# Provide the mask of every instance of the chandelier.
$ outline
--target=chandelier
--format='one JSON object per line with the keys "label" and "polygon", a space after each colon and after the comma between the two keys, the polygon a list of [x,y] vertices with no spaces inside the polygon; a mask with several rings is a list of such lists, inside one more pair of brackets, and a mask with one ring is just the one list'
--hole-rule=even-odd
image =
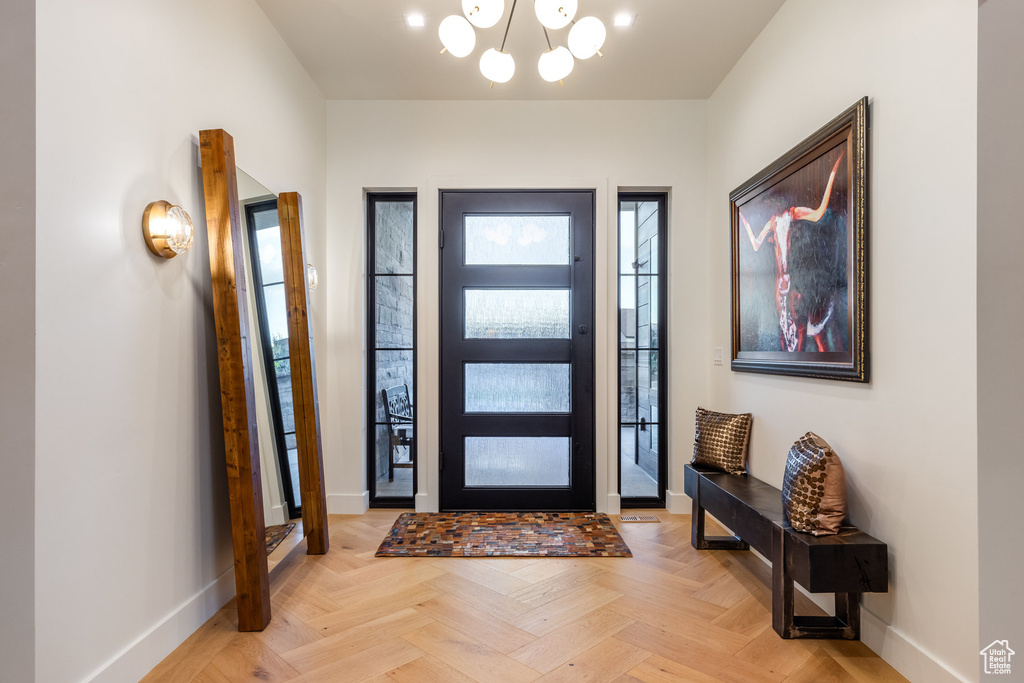
{"label": "chandelier", "polygon": [[[606,38],[606,28],[599,18],[588,16],[574,21],[580,0],[534,0],[535,13],[543,29],[548,49],[539,56],[538,71],[546,82],[560,82],[572,72],[576,59],[585,60],[596,54],[602,56],[600,50]],[[441,22],[438,33],[444,48],[441,53],[447,52],[457,58],[463,58],[472,53],[476,45],[476,34],[473,27],[485,29],[496,25],[504,14],[506,0],[462,0],[463,15],[450,15]],[[510,53],[505,51],[505,45],[518,0],[513,0],[500,48],[490,48],[483,53],[479,62],[480,72],[492,83],[507,83],[515,73],[515,61]],[[560,30],[571,24],[566,46],[552,46],[548,30]]]}

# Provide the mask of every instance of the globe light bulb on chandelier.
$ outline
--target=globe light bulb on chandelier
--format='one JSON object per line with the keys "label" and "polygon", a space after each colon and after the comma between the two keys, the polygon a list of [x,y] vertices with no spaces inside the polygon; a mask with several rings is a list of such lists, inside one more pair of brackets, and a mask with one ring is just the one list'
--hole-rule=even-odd
{"label": "globe light bulb on chandelier", "polygon": [[574,59],[570,51],[562,45],[542,53],[538,63],[538,70],[541,76],[545,81],[553,82],[562,80],[572,72],[574,65]]}
{"label": "globe light bulb on chandelier", "polygon": [[562,29],[570,23],[575,16],[578,8],[578,0],[535,0],[535,11],[537,18],[544,27],[554,30]]}
{"label": "globe light bulb on chandelier", "polygon": [[492,48],[486,51],[481,57],[479,65],[481,72],[487,79],[493,83],[506,83],[511,79],[515,71],[515,63],[513,57],[509,53],[497,50]]}
{"label": "globe light bulb on chandelier", "polygon": [[476,46],[476,36],[470,23],[464,17],[457,15],[450,15],[441,22],[438,31],[439,37],[446,51],[456,57],[461,58],[470,54]]}
{"label": "globe light bulb on chandelier", "polygon": [[600,54],[600,50],[604,43],[607,33],[603,22],[592,16],[587,16],[575,22],[568,35],[568,47],[575,58],[583,60],[590,58],[595,54]]}
{"label": "globe light bulb on chandelier", "polygon": [[470,23],[479,28],[485,29],[494,26],[501,18],[504,12],[504,0],[462,0],[462,4],[463,12]]}

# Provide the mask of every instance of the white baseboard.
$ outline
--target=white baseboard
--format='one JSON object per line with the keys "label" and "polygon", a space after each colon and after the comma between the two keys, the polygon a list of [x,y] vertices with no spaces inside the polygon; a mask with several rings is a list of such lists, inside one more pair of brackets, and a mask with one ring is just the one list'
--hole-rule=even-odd
{"label": "white baseboard", "polygon": [[617,493],[608,493],[606,498],[605,509],[601,509],[601,505],[597,507],[597,512],[601,512],[607,514],[620,514],[621,510],[621,496]]}
{"label": "white baseboard", "polygon": [[861,640],[880,657],[892,666],[910,681],[917,682],[953,683],[960,682],[966,683],[970,680],[953,671],[932,654],[926,651],[884,622],[871,612],[861,607]]}
{"label": "white baseboard", "polygon": [[272,506],[266,516],[266,525],[274,525],[285,524],[289,522],[289,517],[288,510],[286,505]]}
{"label": "white baseboard", "polygon": [[207,621],[235,595],[234,565],[191,597],[86,678],[87,681],[98,683],[115,683],[140,680],[168,655]]}
{"label": "white baseboard", "polygon": [[415,495],[414,500],[414,508],[416,512],[423,513],[435,513],[439,511],[439,504],[436,496],[429,494],[431,493],[421,492]]}
{"label": "white baseboard", "polygon": [[360,494],[328,494],[327,499],[327,506],[328,514],[364,514],[369,508],[369,491],[365,490]]}
{"label": "white baseboard", "polygon": [[[861,641],[876,654],[911,682],[943,683],[968,683],[969,680],[954,672],[937,658],[904,636],[862,605],[861,610]],[[794,581],[795,588],[828,613],[834,615],[834,604],[830,594],[812,594]],[[771,565],[770,561],[751,547],[751,552],[767,565]]]}
{"label": "white baseboard", "polygon": [[691,499],[683,493],[677,493],[666,489],[666,509],[669,513],[676,514],[690,514],[692,511]]}

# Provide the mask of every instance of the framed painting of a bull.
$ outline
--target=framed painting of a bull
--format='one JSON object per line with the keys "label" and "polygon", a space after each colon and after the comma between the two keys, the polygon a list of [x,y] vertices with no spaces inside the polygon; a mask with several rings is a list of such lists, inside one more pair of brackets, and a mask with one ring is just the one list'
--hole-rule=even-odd
{"label": "framed painting of a bull", "polygon": [[867,287],[867,98],[862,99],[730,194],[732,245],[732,370],[863,382],[868,382]]}

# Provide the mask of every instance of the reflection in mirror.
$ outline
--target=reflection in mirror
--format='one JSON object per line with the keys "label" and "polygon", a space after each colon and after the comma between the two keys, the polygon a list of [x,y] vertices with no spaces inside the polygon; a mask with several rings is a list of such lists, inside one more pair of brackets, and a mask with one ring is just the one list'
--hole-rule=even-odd
{"label": "reflection in mirror", "polygon": [[287,314],[284,299],[283,271],[280,233],[276,195],[241,169],[237,169],[237,177],[240,212],[245,232],[246,289],[248,293],[254,383],[261,464],[265,521],[268,526],[284,523],[301,515],[288,346]]}

